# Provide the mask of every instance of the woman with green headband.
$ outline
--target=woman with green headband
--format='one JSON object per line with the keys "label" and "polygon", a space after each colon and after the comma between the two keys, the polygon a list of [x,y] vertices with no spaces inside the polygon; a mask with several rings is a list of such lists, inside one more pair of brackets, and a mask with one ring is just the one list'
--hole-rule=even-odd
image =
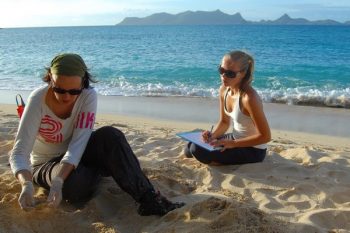
{"label": "woman with green headband", "polygon": [[95,91],[89,84],[93,81],[82,58],[76,54],[67,53],[56,56],[52,61],[50,67],[43,79],[48,84],[33,91],[30,96],[21,119],[10,160],[11,169],[22,186],[22,191],[19,197],[19,204],[22,209],[27,210],[34,208],[34,188],[33,183],[49,190],[48,206],[57,207],[62,199],[72,202],[79,202],[88,200],[94,194],[101,176],[112,176],[116,183],[139,203],[138,214],[143,215],[163,215],[172,210],[181,207],[184,203],[172,203],[155,190],[153,186],[141,170],[138,159],[134,154],[123,133],[114,127],[102,127],[93,132],[97,103],[97,95]]}

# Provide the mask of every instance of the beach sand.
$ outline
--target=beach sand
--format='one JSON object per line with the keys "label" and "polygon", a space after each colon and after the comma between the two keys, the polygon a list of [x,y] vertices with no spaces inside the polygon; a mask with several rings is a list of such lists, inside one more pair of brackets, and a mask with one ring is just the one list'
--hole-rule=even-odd
{"label": "beach sand", "polygon": [[[206,129],[217,119],[202,119],[195,122],[196,118],[190,120],[181,118],[181,110],[170,119],[120,112],[99,111],[95,128],[107,125],[113,125],[124,132],[140,162],[143,169],[155,187],[171,200],[187,202],[184,207],[173,211],[162,217],[152,216],[142,217],[137,214],[137,205],[134,200],[120,189],[111,178],[103,178],[97,196],[83,206],[73,206],[63,202],[56,211],[45,206],[46,193],[41,189],[36,189],[36,208],[29,212],[21,211],[17,202],[20,190],[20,186],[10,171],[8,164],[8,156],[12,147],[18,124],[18,120],[14,105],[0,104],[0,233],[17,232],[109,232],[131,233],[138,232],[221,232],[350,232],[350,141],[346,134],[350,132],[348,126],[337,128],[337,124],[348,117],[349,111],[342,109],[324,109],[304,108],[310,111],[323,111],[322,117],[318,112],[311,128],[305,124],[298,124],[294,131],[281,129],[278,125],[284,125],[277,119],[294,119],[288,111],[294,114],[298,108],[290,106],[281,106],[286,114],[281,118],[275,118],[271,123],[273,130],[266,159],[261,163],[230,166],[207,166],[183,155],[183,147],[187,144],[175,135],[179,132],[197,129]],[[327,124],[327,120],[334,123],[334,127],[330,126],[329,134],[336,128],[333,136],[320,133],[317,128],[317,123]],[[307,119],[303,111],[296,116]],[[101,108],[108,108],[108,102],[104,101]],[[168,100],[160,99],[157,103]]]}

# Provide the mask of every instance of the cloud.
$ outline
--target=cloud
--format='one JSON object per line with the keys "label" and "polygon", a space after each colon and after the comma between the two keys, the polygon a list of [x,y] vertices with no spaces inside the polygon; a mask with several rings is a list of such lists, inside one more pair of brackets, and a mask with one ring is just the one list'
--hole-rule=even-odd
{"label": "cloud", "polygon": [[[7,14],[7,12],[15,13],[17,16],[24,15],[68,15],[77,14],[81,15],[92,14],[100,14],[116,12],[121,12],[130,7],[130,3],[126,1],[120,1],[102,0],[98,1],[94,0],[77,0],[71,1],[63,0],[59,1],[49,0],[43,1],[39,0],[17,1],[19,0],[12,1],[6,0],[1,3],[0,14]],[[139,5],[134,6],[135,9],[144,7],[144,5]]]}
{"label": "cloud", "polygon": [[0,5],[0,27],[23,26],[28,26],[32,23],[36,26],[47,23],[46,25],[53,25],[48,22],[57,22],[53,24],[59,24],[59,21],[64,22],[63,24],[69,24],[70,21],[77,18],[82,19],[91,16],[96,16],[116,14],[124,14],[127,12],[143,11],[146,9],[150,10],[154,9],[154,4],[158,4],[158,1],[134,0],[129,1],[125,0],[75,0],[44,0],[46,1],[38,0],[1,0]]}

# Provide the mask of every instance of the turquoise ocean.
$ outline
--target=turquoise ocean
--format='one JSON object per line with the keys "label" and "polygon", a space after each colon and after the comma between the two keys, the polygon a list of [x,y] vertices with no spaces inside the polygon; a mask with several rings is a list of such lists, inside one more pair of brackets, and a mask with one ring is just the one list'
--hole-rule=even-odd
{"label": "turquoise ocean", "polygon": [[80,27],[22,28],[6,28],[0,30],[0,90],[31,90],[42,84],[41,78],[53,57],[58,53],[67,52],[79,53],[85,60],[92,74],[99,82],[94,85],[99,94],[106,95],[131,96],[167,96],[217,98],[220,81],[217,69],[223,54],[232,50],[244,50],[253,55],[256,61],[255,79],[253,84],[265,102],[275,102],[289,104],[350,108],[350,26],[288,26],[236,25],[234,26],[102,26]]}

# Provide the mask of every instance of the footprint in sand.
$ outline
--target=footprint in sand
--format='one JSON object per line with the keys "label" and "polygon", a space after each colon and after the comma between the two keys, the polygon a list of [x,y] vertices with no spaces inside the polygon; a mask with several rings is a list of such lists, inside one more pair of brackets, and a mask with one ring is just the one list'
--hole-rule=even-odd
{"label": "footprint in sand", "polygon": [[348,204],[349,207],[350,201],[350,188],[348,188],[346,189],[341,191],[335,192],[328,197],[329,199],[338,204]]}
{"label": "footprint in sand", "polygon": [[350,210],[348,209],[344,210],[338,209],[330,209],[326,210],[317,210],[308,212],[299,219],[299,221],[309,223],[312,225],[318,226],[320,229],[321,227],[324,232],[347,232],[350,228]]}
{"label": "footprint in sand", "polygon": [[173,168],[167,169],[162,168],[164,169],[157,170],[151,169],[145,169],[145,174],[153,181],[151,182],[156,182],[156,183],[159,188],[159,189],[164,191],[167,190],[168,195],[171,196],[175,196],[179,195],[188,194],[196,190],[197,186],[195,181],[193,180],[189,180],[176,174],[176,170],[172,169]]}
{"label": "footprint in sand", "polygon": [[215,197],[211,197],[205,200],[201,201],[194,204],[190,204],[180,209],[175,210],[169,213],[162,218],[155,221],[144,229],[142,229],[142,232],[190,232],[197,233],[226,232],[290,232],[290,227],[281,221],[274,218],[255,208],[246,206],[240,202],[223,200]]}
{"label": "footprint in sand", "polygon": [[338,184],[343,184],[348,185],[349,177],[350,175],[348,171],[338,171],[332,170],[328,172],[327,171],[327,176],[330,177],[332,177],[335,183]]}
{"label": "footprint in sand", "polygon": [[238,176],[233,176],[231,181],[229,182],[232,187],[233,185],[233,188],[245,188],[246,186],[246,180],[244,180]]}
{"label": "footprint in sand", "polygon": [[349,165],[349,160],[344,158],[336,158],[338,159],[334,159],[332,162],[340,165],[345,166]]}
{"label": "footprint in sand", "polygon": [[294,207],[298,210],[307,210],[315,208],[317,206],[322,206],[325,208],[333,208],[334,206],[331,200],[328,199],[327,194],[313,185],[309,184],[301,184],[282,192],[276,196],[277,201],[278,200],[286,206]]}

